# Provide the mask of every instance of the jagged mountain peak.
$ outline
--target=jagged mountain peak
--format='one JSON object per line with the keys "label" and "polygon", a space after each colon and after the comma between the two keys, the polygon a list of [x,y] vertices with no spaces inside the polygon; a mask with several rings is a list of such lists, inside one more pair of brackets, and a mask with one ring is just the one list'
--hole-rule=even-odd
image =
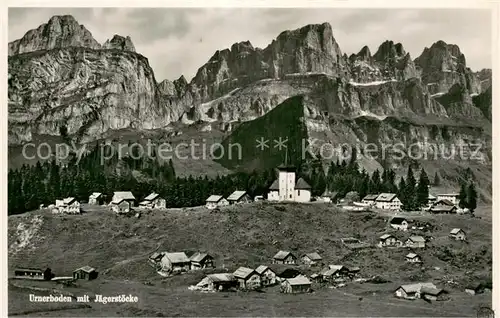
{"label": "jagged mountain peak", "polygon": [[401,43],[395,43],[394,41],[390,40],[385,40],[379,47],[377,51],[373,56],[375,60],[380,61],[384,61],[390,59],[396,59],[402,57],[406,55],[406,53]]}
{"label": "jagged mountain peak", "polygon": [[103,44],[103,48],[108,49],[115,49],[127,51],[136,52],[135,47],[130,37],[131,36],[126,36],[126,37],[116,34],[111,38],[113,39],[108,40]]}
{"label": "jagged mountain peak", "polygon": [[9,56],[29,52],[44,50],[50,50],[55,48],[76,47],[86,47],[98,50],[101,46],[93,37],[90,31],[83,26],[79,24],[77,20],[71,15],[57,15],[51,17],[47,23],[40,25],[38,28],[27,31],[22,38],[9,43]]}

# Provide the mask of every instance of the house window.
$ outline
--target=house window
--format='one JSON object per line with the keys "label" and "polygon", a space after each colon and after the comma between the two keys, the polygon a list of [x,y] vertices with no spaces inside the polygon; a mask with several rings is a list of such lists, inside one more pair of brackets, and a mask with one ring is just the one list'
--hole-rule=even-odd
{"label": "house window", "polygon": [[290,200],[292,197],[291,193],[289,196]]}
{"label": "house window", "polygon": [[300,190],[298,190],[298,196],[300,196]]}

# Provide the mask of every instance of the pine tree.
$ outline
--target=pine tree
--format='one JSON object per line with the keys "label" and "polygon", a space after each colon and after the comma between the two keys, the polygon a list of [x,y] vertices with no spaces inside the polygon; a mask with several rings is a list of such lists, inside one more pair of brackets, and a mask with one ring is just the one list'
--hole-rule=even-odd
{"label": "pine tree", "polygon": [[417,205],[416,186],[416,180],[414,176],[411,166],[408,169],[407,177],[405,181],[405,185],[404,196],[405,200],[403,203],[404,209],[409,211],[414,210],[415,210]]}
{"label": "pine tree", "polygon": [[438,172],[436,172],[434,177],[434,181],[433,185],[436,186],[440,186],[441,184],[441,180],[439,175]]}
{"label": "pine tree", "polygon": [[462,182],[458,198],[457,198],[459,202],[459,207],[463,209],[464,208],[468,207],[468,190],[466,184]]}
{"label": "pine tree", "polygon": [[474,183],[471,182],[467,190],[467,205],[466,207],[472,212],[474,212],[477,207],[477,191],[476,191]]}
{"label": "pine tree", "polygon": [[424,169],[422,167],[421,171],[417,188],[417,195],[416,193],[417,198],[416,199],[417,207],[421,207],[427,204],[428,199],[429,195],[429,180],[427,175]]}

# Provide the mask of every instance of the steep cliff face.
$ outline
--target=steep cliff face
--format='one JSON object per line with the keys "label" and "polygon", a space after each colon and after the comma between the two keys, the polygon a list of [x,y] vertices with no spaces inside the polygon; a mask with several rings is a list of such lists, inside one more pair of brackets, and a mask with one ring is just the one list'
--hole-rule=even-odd
{"label": "steep cliff face", "polygon": [[58,135],[62,126],[66,127],[69,135],[75,135],[81,140],[91,140],[109,130],[126,128],[147,129],[161,127],[168,123],[168,112],[159,102],[155,78],[146,58],[136,53],[104,50],[94,50],[80,47],[62,49],[21,54],[9,57],[9,120],[11,128],[10,142],[28,141],[31,133],[54,135]]}
{"label": "steep cliff face", "polygon": [[136,52],[135,47],[132,42],[131,38],[128,36],[124,37],[119,35],[114,35],[112,39],[106,41],[103,45],[103,49],[114,49],[128,51],[132,52]]}
{"label": "steep cliff face", "polygon": [[438,41],[429,48],[426,47],[420,56],[415,60],[415,64],[418,66],[422,73],[422,81],[427,84],[431,94],[446,93],[454,84],[459,84],[464,87],[471,93],[481,93],[480,81],[466,65],[466,58],[457,45],[452,44],[448,44],[443,41]]}
{"label": "steep cliff face", "polygon": [[[487,103],[481,100],[481,108],[471,99],[480,92],[478,83],[487,83],[487,70],[474,75],[465,65],[465,58],[456,46],[438,42],[428,49],[414,62],[401,44],[387,41],[381,44],[373,56],[367,46],[349,57],[342,53],[329,23],[310,25],[296,30],[283,32],[264,49],[256,48],[248,41],[233,44],[230,48],[218,51],[198,71],[190,83],[182,76],[175,81],[165,80],[157,83],[146,58],[136,53],[131,38],[116,35],[101,47],[86,29],[69,16],[51,18],[48,23],[28,32],[23,38],[9,44],[9,141],[14,144],[30,140],[32,134],[58,135],[61,126],[67,126],[69,132],[83,141],[100,138],[108,130],[129,128],[140,129],[156,129],[178,122],[187,125],[200,121],[216,122],[226,130],[230,123],[251,120],[262,116],[287,99],[297,95],[307,95],[322,101],[317,108],[309,108],[310,114],[325,116],[341,115],[353,119],[366,116],[380,120],[390,117],[416,122],[424,122],[434,117],[436,121],[470,120],[480,124],[489,117],[483,115],[488,108]],[[455,85],[461,88],[448,92]]]}
{"label": "steep cliff face", "polygon": [[84,26],[79,24],[72,16],[68,15],[62,16],[54,16],[45,24],[40,25],[37,29],[33,29],[29,31],[20,39],[9,43],[8,48],[8,56],[41,50],[49,50],[57,48],[63,48],[76,46],[81,47],[85,47],[93,49],[99,49],[100,45],[93,37],[91,33]]}

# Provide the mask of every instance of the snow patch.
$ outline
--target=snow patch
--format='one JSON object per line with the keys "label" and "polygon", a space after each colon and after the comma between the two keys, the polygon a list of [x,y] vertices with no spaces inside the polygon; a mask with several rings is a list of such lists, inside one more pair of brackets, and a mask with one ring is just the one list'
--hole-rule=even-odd
{"label": "snow patch", "polygon": [[472,97],[480,95],[477,93],[471,93],[470,96]]}
{"label": "snow patch", "polygon": [[371,117],[375,118],[379,120],[383,120],[387,118],[387,116],[385,115],[378,115],[368,111],[361,110],[359,116],[357,117],[363,117],[361,116],[367,117]]}
{"label": "snow patch", "polygon": [[354,86],[375,86],[385,84],[391,82],[397,82],[397,80],[395,79],[390,79],[392,80],[376,81],[375,81],[364,83],[357,82],[351,81],[348,83]]}
{"label": "snow patch", "polygon": [[430,97],[436,97],[441,96],[447,93],[445,92],[440,92],[430,95]]}

